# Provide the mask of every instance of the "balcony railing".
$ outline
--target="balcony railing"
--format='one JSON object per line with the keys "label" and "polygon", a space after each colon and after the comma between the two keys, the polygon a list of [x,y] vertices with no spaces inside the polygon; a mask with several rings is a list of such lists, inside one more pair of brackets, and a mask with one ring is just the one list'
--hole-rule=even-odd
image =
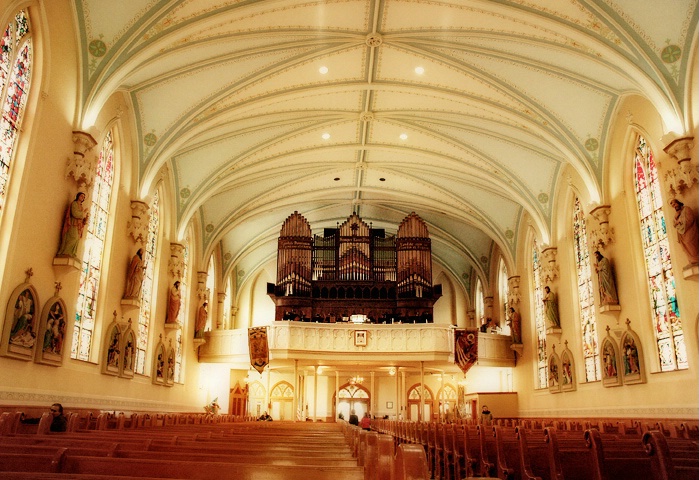
{"label": "balcony railing", "polygon": [[[352,360],[385,364],[387,357],[398,362],[424,361],[432,363],[453,362],[454,328],[448,325],[430,324],[409,325],[405,324],[382,325],[366,324],[330,324],[291,322],[276,322],[267,327],[270,363],[277,361],[299,360],[303,361],[322,360],[327,362]],[[250,365],[247,329],[209,331],[205,335],[206,343],[199,347],[199,362],[228,362],[245,369]],[[478,364],[484,366],[514,366],[514,354],[510,348],[511,340],[509,336],[480,333],[479,338],[479,355]]]}

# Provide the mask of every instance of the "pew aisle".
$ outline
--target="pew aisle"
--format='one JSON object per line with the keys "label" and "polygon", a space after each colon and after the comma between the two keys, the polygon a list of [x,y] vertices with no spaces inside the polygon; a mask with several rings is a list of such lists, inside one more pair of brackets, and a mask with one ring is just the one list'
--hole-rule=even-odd
{"label": "pew aisle", "polygon": [[31,434],[3,433],[0,437],[0,477],[4,479],[64,479],[97,480],[136,478],[146,479],[157,478],[204,480],[364,480],[364,467],[358,466],[339,424],[276,422],[238,422],[234,423],[218,423],[180,424],[127,429],[80,430],[62,433],[45,433],[40,430]]}

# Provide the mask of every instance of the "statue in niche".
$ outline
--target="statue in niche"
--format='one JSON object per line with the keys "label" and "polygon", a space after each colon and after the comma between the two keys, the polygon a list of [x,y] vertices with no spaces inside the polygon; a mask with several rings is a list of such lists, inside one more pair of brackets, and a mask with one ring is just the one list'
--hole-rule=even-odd
{"label": "statue in niche", "polygon": [[545,286],[545,294],[543,298],[543,301],[545,309],[545,316],[548,324],[550,328],[560,328],[560,321],[558,309],[558,302],[557,295],[553,292],[551,290],[549,286]]}
{"label": "statue in niche", "polygon": [[85,192],[77,192],[75,199],[68,207],[65,213],[61,235],[61,242],[56,256],[60,256],[77,257],[78,242],[82,237],[83,231],[89,217],[89,212],[83,208],[83,203],[86,197]]}
{"label": "statue in niche", "polygon": [[169,324],[177,323],[180,307],[180,290],[179,292],[180,281],[176,280],[171,288],[169,293],[167,309],[165,322]]}
{"label": "statue in niche", "polygon": [[690,207],[686,206],[680,201],[676,199],[671,199],[670,204],[675,210],[675,216],[673,220],[673,224],[677,231],[678,240],[688,257],[691,264],[695,264],[699,263],[699,229],[697,225],[697,220],[696,215]]}
{"label": "statue in niche", "polygon": [[14,315],[14,323],[11,329],[9,339],[10,344],[18,345],[29,348],[33,347],[36,339],[35,326],[35,310],[33,297],[29,289],[22,291],[15,302]]}
{"label": "statue in niche", "polygon": [[126,285],[125,287],[124,298],[140,298],[140,294],[141,290],[144,273],[143,252],[144,254],[143,248],[139,248],[135,255],[133,257],[128,267],[127,272]]}
{"label": "statue in niche", "polygon": [[512,341],[515,344],[521,344],[521,315],[512,307],[509,308],[510,316],[510,322]]}
{"label": "statue in niche", "polygon": [[619,303],[615,279],[610,261],[597,250],[595,254],[597,261],[595,267],[597,273],[598,279],[600,302],[601,305],[618,305]]}
{"label": "statue in niche", "polygon": [[208,302],[204,301],[202,305],[199,307],[195,324],[195,338],[203,338],[205,328],[207,323],[208,317],[208,309],[207,311]]}

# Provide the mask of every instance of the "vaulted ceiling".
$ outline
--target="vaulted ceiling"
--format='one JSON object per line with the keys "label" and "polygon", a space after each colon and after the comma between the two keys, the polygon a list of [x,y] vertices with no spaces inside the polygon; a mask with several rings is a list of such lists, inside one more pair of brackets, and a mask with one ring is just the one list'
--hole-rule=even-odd
{"label": "vaulted ceiling", "polygon": [[147,193],[166,165],[177,196],[177,235],[182,236],[192,218],[198,217],[206,252],[220,244],[226,270],[234,269],[243,281],[276,256],[276,240],[284,218],[298,210],[318,233],[356,212],[375,227],[394,233],[401,220],[413,210],[427,222],[433,241],[433,259],[461,280],[486,270],[495,244],[513,261],[518,229],[527,213],[544,242],[550,241],[553,196],[567,164],[582,178],[592,199],[600,200],[609,121],[623,96],[637,93],[651,99],[667,121],[682,117],[685,70],[697,32],[697,0],[676,0],[670,3],[645,0],[447,0],[246,0],[75,0],[82,52],[84,86],[82,120],[88,126],[109,96],[120,89],[131,99],[138,138],[140,193]]}

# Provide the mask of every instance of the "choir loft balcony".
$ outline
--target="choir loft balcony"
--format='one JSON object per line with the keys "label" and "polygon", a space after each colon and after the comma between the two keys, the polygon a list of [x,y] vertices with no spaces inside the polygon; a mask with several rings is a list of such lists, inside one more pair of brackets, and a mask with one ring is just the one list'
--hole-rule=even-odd
{"label": "choir loft balcony", "polygon": [[[375,364],[386,365],[387,360],[396,364],[425,362],[426,366],[431,363],[454,362],[454,327],[449,325],[421,324],[335,324],[296,322],[277,322],[267,327],[267,334],[270,366],[277,366],[291,363],[295,360],[307,364],[353,362],[360,364]],[[199,361],[209,363],[230,363],[232,368],[247,369],[250,364],[247,329],[206,331],[204,344],[199,347]],[[477,366],[515,367],[515,357],[511,346],[511,337],[489,333],[479,333]]]}

